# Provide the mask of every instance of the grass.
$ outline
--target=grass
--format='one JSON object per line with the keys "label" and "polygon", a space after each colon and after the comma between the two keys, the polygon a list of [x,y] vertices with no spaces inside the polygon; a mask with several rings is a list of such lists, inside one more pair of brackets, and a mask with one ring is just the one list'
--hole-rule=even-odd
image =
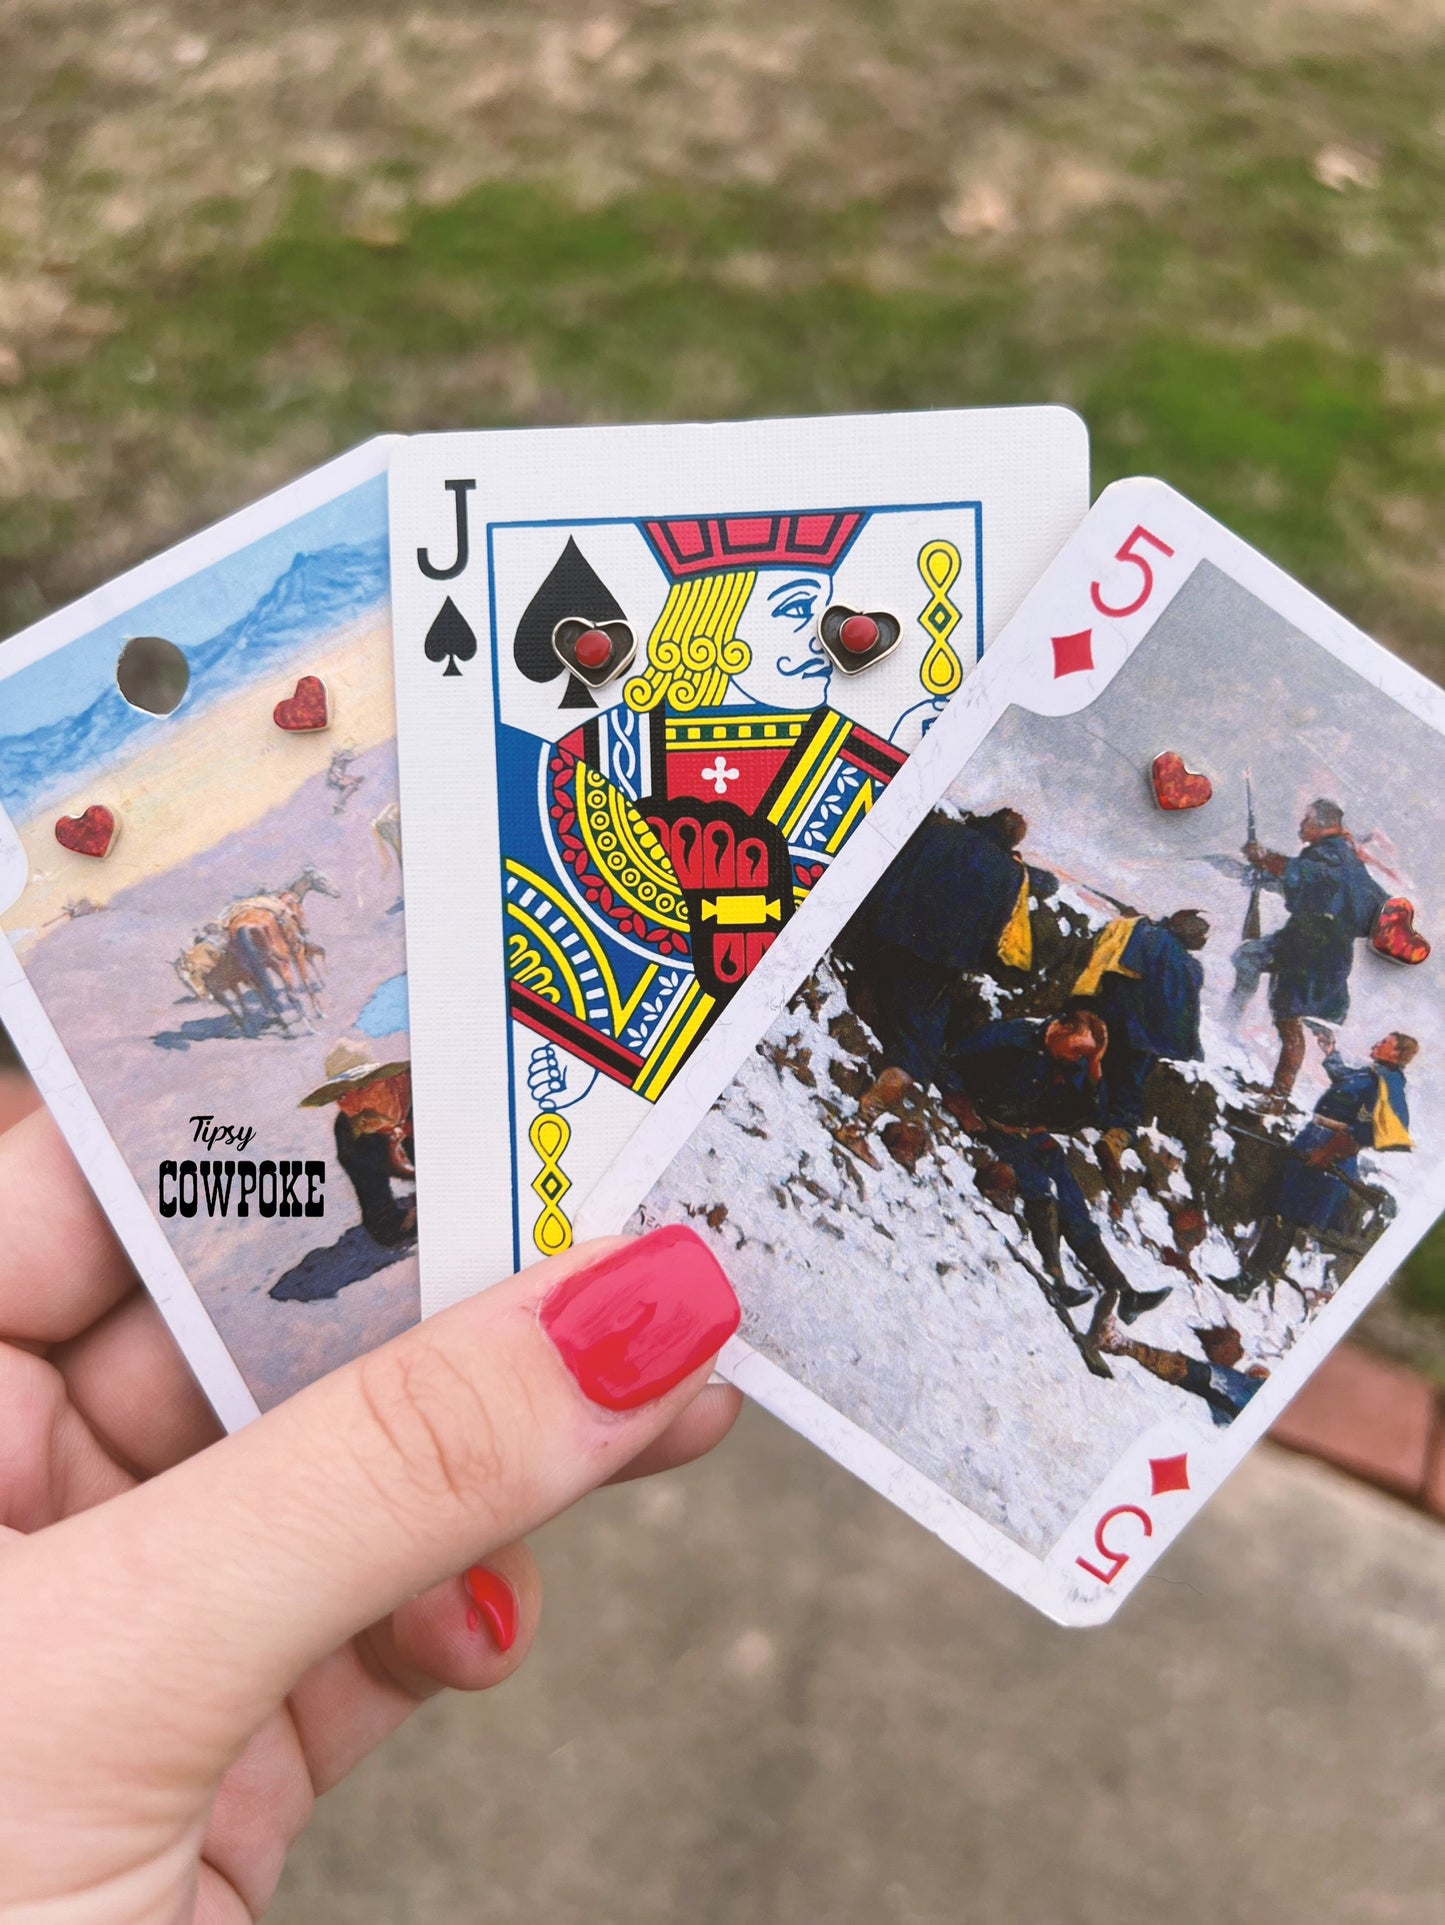
{"label": "grass", "polygon": [[1398,1275],[1396,1286],[1399,1298],[1406,1308],[1445,1323],[1445,1225],[1438,1225],[1417,1248]]}
{"label": "grass", "polygon": [[[1388,347],[1380,323],[1407,272],[1395,259],[1416,215],[1416,202],[1371,210],[1377,242],[1368,290],[1355,286],[1348,246],[1355,212],[1303,172],[1258,164],[1248,178],[1222,166],[1184,233],[1112,206],[1078,220],[1069,243],[1081,263],[1041,288],[1033,265],[930,234],[908,258],[902,285],[879,284],[876,262],[888,245],[889,211],[871,202],[805,211],[757,190],[639,191],[586,211],[545,181],[492,181],[442,206],[405,206],[377,233],[349,231],[336,189],[298,174],[274,230],[254,245],[232,239],[236,207],[206,203],[192,212],[186,260],[153,269],[122,254],[88,259],[74,280],[78,302],[109,320],[102,338],[37,359],[27,394],[59,447],[109,438],[129,454],[83,512],[121,511],[140,471],[199,468],[203,497],[232,459],[294,444],[313,459],[378,430],[577,419],[641,419],[1060,399],[1080,409],[1092,427],[1097,483],[1138,471],[1161,474],[1427,667],[1445,644],[1440,540],[1426,507],[1445,489],[1445,395],[1428,364]],[[13,619],[29,616],[83,533],[81,506],[63,495],[11,501],[0,514],[0,583]],[[1235,194],[1256,222],[1222,224]]]}

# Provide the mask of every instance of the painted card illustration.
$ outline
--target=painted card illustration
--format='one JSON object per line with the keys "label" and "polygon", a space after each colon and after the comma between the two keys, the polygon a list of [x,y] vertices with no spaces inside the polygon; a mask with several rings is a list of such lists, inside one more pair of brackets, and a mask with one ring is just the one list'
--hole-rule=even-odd
{"label": "painted card illustration", "polygon": [[842,861],[829,911],[778,940],[784,1003],[744,994],[592,1199],[583,1229],[687,1221],[714,1242],[745,1304],[724,1372],[1061,1622],[1096,1622],[1109,1614],[1397,1266],[1438,1212],[1445,1137],[1444,960],[1430,949],[1445,914],[1445,697],[1160,483],[1111,487]]}
{"label": "painted card illustration", "polygon": [[[985,643],[1083,512],[1088,477],[1082,428],[1060,409],[996,413],[420,439],[406,445],[392,476],[398,677],[413,883],[411,954],[419,1021],[418,1115],[427,1157],[428,1306],[567,1246],[577,1206],[767,954],[980,658]],[[489,1184],[450,1162],[463,1090],[491,1071],[505,1078],[510,1102],[488,1138]],[[496,847],[473,830],[496,812]]]}
{"label": "painted card illustration", "polygon": [[[5,644],[0,659],[0,1012],[223,1420],[232,1426],[416,1320],[419,1314],[401,860],[392,682],[385,470],[393,443],[382,440],[330,465]],[[150,713],[127,700],[138,659],[158,649],[185,691],[173,713]]]}

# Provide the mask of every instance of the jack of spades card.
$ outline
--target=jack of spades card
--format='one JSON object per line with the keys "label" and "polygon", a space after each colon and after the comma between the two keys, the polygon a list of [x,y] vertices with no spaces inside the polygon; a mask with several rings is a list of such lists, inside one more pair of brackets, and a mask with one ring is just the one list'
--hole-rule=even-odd
{"label": "jack of spades card", "polygon": [[[495,712],[476,721],[491,736],[497,816],[496,871],[476,884],[490,895],[486,930],[505,975],[505,1068],[511,1100],[510,1248],[499,1251],[499,1269],[557,1252],[571,1241],[575,1207],[771,947],[980,657],[988,630],[986,488],[948,498],[796,497],[796,479],[750,505],[726,493],[727,463],[707,485],[718,512],[517,515],[508,488],[431,483],[426,522],[407,514],[422,477],[397,474],[396,516],[429,535],[410,572],[419,610],[432,610],[424,645],[398,627],[399,679],[421,682],[438,718],[488,676]],[[1039,546],[1062,539],[1075,506],[1071,459],[1041,509]],[[664,505],[670,490],[656,483],[627,491]],[[398,573],[418,546],[407,539],[396,541]],[[1013,567],[1009,541],[1001,541],[997,573]]]}
{"label": "jack of spades card", "polygon": [[[516,1075],[534,1107],[527,1138],[542,1157],[563,1142],[575,1109],[589,1103],[610,1138],[635,1103],[653,1101],[822,875],[980,651],[976,503],[910,508],[661,519],[561,529],[517,527],[492,530],[503,723],[498,735],[506,907],[505,941]],[[639,625],[636,670],[595,695],[553,652],[556,626],[576,613]],[[822,616],[840,605],[880,625],[896,604],[912,618],[908,643],[871,669],[834,661],[819,638]],[[539,1251],[562,1246],[570,1233],[563,1212],[545,1194],[527,1235]]]}

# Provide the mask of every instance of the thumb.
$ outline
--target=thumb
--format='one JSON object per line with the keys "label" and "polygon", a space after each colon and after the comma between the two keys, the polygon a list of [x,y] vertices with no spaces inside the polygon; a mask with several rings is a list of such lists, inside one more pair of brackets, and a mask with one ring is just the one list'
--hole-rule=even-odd
{"label": "thumb", "polygon": [[[79,1706],[90,1752],[104,1724],[121,1757],[203,1775],[221,1767],[308,1666],[409,1597],[517,1539],[617,1472],[676,1417],[705,1384],[711,1360],[739,1323],[738,1303],[711,1252],[691,1230],[668,1227],[640,1239],[585,1246],[525,1272],[435,1317],[315,1384],[236,1434],[130,1493],[17,1543],[6,1555],[0,1649],[60,1653],[45,1705],[52,1738],[56,1701]],[[33,1689],[14,1678],[0,1696]]]}

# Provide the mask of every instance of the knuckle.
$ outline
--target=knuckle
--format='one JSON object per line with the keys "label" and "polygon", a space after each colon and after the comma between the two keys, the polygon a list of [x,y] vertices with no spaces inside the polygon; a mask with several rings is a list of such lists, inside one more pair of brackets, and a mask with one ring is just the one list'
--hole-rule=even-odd
{"label": "knuckle", "polygon": [[0,1344],[0,1420],[5,1423],[7,1436],[48,1439],[67,1401],[64,1379],[56,1368],[42,1358],[27,1351]]}
{"label": "knuckle", "polygon": [[0,1519],[25,1528],[21,1520],[41,1486],[48,1484],[53,1440],[68,1400],[63,1378],[51,1364],[28,1352],[0,1344]]}
{"label": "knuckle", "polygon": [[403,1515],[414,1515],[419,1505],[432,1515],[439,1509],[462,1509],[469,1515],[503,1509],[522,1472],[516,1449],[495,1417],[492,1402],[466,1370],[439,1345],[421,1336],[362,1360],[357,1381],[371,1448],[366,1459],[379,1490]]}

